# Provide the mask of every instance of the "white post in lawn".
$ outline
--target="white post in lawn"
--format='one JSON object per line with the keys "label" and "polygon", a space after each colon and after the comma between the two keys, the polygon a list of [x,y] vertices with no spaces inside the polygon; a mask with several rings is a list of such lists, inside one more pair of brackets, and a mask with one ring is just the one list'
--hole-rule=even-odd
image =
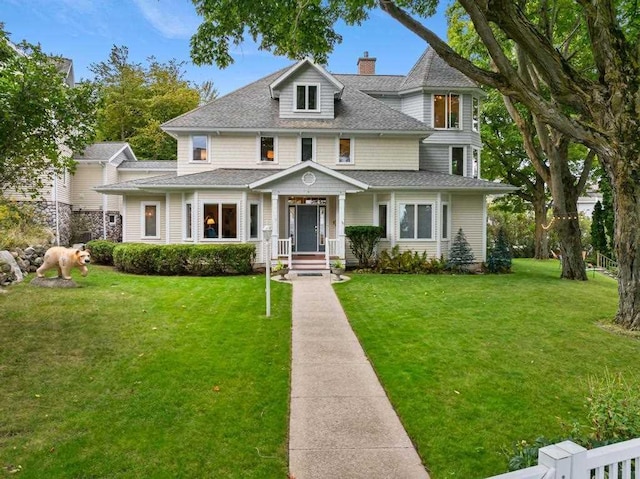
{"label": "white post in lawn", "polygon": [[270,318],[271,306],[270,280],[271,258],[271,251],[269,242],[271,238],[271,233],[272,229],[270,225],[266,225],[263,229],[263,235],[266,247],[265,250],[265,263],[266,285],[266,316]]}

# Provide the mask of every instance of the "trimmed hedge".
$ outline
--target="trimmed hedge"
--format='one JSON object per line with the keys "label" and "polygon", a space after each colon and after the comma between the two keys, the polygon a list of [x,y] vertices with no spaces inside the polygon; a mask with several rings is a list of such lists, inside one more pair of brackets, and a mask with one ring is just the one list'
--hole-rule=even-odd
{"label": "trimmed hedge", "polygon": [[230,274],[250,274],[253,270],[252,266],[255,258],[255,245],[249,244],[215,245],[157,245],[133,243],[124,243],[116,246],[113,251],[113,263],[116,269],[127,273],[157,275],[178,275],[211,276]]}
{"label": "trimmed hedge", "polygon": [[113,250],[119,243],[106,240],[92,240],[86,243],[86,248],[90,251],[92,263],[113,266]]}

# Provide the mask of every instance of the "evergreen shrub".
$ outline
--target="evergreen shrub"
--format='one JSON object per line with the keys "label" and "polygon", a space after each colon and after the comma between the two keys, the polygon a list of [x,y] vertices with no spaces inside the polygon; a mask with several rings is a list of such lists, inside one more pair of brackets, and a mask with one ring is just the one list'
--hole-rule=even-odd
{"label": "evergreen shrub", "polygon": [[212,276],[230,274],[248,274],[252,272],[255,255],[255,245],[249,244],[217,245],[156,245],[132,243],[124,243],[116,246],[113,251],[113,264],[117,269],[127,273],[157,275],[179,275]]}
{"label": "evergreen shrub", "polygon": [[113,250],[119,243],[107,240],[92,240],[86,243],[86,248],[90,251],[92,263],[113,266]]}
{"label": "evergreen shrub", "polygon": [[349,226],[345,228],[345,234],[350,242],[351,251],[358,260],[359,264],[359,268],[367,268],[371,266],[372,260],[377,246],[383,233],[383,229],[379,226],[362,225],[358,226]]}
{"label": "evergreen shrub", "polygon": [[467,267],[475,262],[475,257],[461,227],[456,234],[451,246],[449,256],[447,263],[447,268],[454,272],[462,273],[468,271]]}

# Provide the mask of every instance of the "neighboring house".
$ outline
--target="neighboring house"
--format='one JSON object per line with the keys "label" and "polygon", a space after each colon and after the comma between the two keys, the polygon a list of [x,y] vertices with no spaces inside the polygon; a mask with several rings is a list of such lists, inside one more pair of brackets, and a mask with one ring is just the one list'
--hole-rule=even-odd
{"label": "neighboring house", "polygon": [[[402,250],[425,251],[431,256],[447,256],[452,235],[462,227],[478,261],[486,259],[486,196],[511,192],[513,187],[480,179],[480,102],[484,95],[478,86],[427,49],[407,76],[375,75],[375,59],[366,55],[358,60],[358,75],[332,74],[308,58],[165,123],[163,129],[178,140],[178,167],[173,174],[100,186],[95,191],[122,197],[123,241],[161,244],[174,243],[212,244],[225,243],[255,243],[261,264],[268,257],[260,246],[265,239],[271,239],[271,259],[292,258],[294,267],[327,265],[331,257],[352,261],[344,232],[348,225],[380,225],[384,231],[381,249],[398,245]],[[272,238],[263,237],[263,226],[272,226]]]}
{"label": "neighboring house", "polygon": [[599,200],[602,204],[603,194],[596,190],[587,190],[584,195],[579,197],[577,203],[577,209],[578,213],[581,213],[590,218],[592,217],[595,205]]}
{"label": "neighboring house", "polygon": [[138,161],[129,144],[124,142],[102,142],[89,145],[81,154],[73,155],[77,163],[75,172],[71,179],[70,194],[72,213],[72,230],[76,240],[87,241],[91,239],[108,239],[116,241],[122,241],[122,197],[97,193],[94,188],[113,183],[157,176],[164,173],[176,172],[176,161]]}

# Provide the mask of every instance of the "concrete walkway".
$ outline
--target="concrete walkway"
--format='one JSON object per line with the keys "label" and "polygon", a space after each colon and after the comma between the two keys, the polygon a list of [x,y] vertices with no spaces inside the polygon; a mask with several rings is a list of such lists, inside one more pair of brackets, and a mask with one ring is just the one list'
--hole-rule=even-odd
{"label": "concrete walkway", "polygon": [[429,479],[428,474],[390,403],[347,320],[344,312],[331,286],[328,272],[321,277],[292,276],[293,293],[292,380],[289,451],[290,457],[289,469],[293,479],[330,479],[375,478]]}

